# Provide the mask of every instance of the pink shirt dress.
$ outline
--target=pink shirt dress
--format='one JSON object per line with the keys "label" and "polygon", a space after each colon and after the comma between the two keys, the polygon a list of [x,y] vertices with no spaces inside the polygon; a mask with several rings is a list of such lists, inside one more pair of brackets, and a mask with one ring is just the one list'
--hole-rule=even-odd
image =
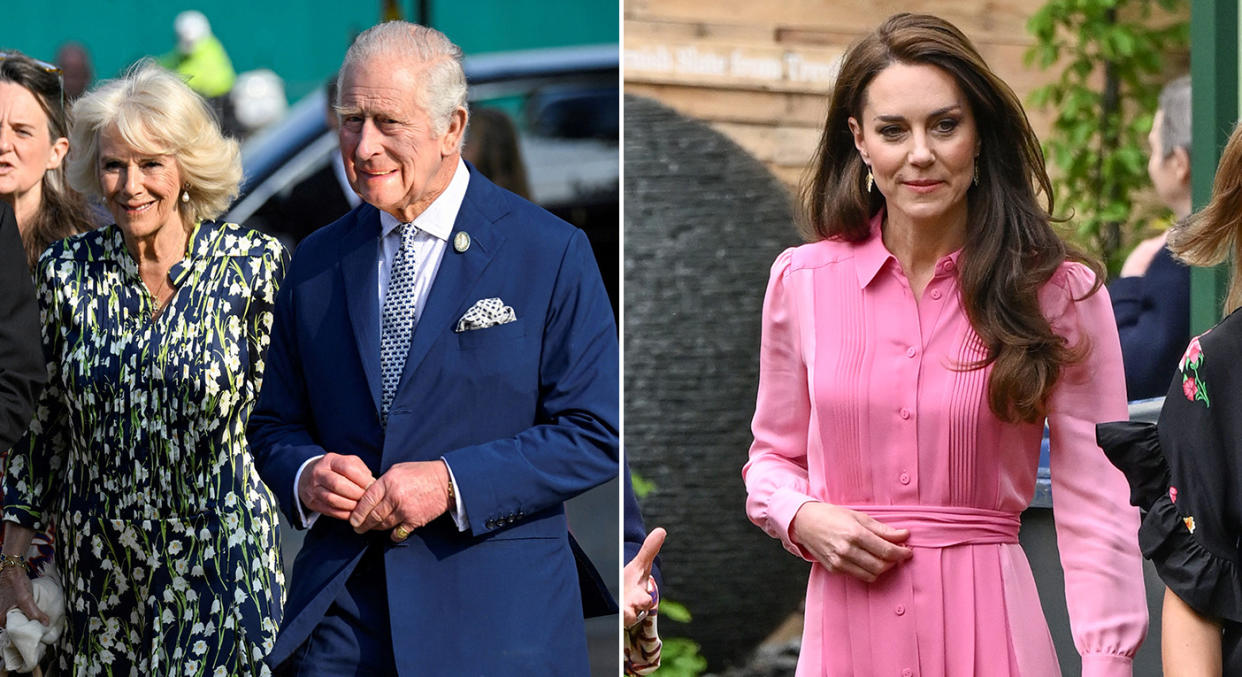
{"label": "pink shirt dress", "polygon": [[[1042,677],[1061,674],[1028,562],[1017,540],[1021,514],[1033,497],[1043,425],[1004,423],[993,415],[986,400],[987,370],[955,370],[984,356],[984,347],[969,324],[959,294],[956,252],[942,259],[918,303],[898,262],[883,244],[876,215],[869,240],[859,243],[822,241],[787,250],[774,263],[764,305],[759,385],[749,461],[744,468],[749,518],[796,555],[812,562],[798,676],[958,677],[972,675]],[[1089,268],[1065,262],[1040,291],[1040,302],[1055,331],[1073,344],[1089,340],[1089,357],[1063,371],[1049,403],[1054,513],[1074,643],[1082,656],[1084,677],[1132,675],[1132,660],[1147,631],[1147,615],[1141,561],[1136,539],[1140,515],[1128,502],[1128,484],[1095,444],[1095,423],[1127,418],[1122,355],[1106,289],[1084,299],[1094,280]],[[788,537],[790,523],[802,503],[818,501],[854,508],[910,532],[913,557],[869,583],[828,571]]]}

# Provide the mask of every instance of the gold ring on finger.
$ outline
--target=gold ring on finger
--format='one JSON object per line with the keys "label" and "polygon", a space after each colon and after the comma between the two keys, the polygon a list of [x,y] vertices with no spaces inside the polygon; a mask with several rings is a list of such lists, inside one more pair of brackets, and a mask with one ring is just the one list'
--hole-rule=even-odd
{"label": "gold ring on finger", "polygon": [[410,532],[404,525],[400,525],[394,529],[394,533],[395,537],[399,540],[405,540],[409,536]]}

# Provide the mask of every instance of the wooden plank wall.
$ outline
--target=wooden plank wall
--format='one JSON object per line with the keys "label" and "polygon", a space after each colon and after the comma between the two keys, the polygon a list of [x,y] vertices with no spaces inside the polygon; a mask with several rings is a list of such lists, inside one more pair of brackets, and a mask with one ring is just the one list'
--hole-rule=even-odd
{"label": "wooden plank wall", "polygon": [[[1022,0],[787,0],[760,2],[750,0],[624,0],[624,75],[626,92],[653,98],[691,117],[704,120],[750,152],[791,188],[796,185],[819,137],[831,85],[841,56],[850,43],[894,12],[911,11],[933,13],[954,23],[972,39],[990,66],[1007,81],[1024,101],[1033,89],[1053,78],[1053,74],[1024,67],[1023,55],[1034,39],[1024,30],[1028,17],[1041,3]],[[1051,113],[1031,110],[1028,114],[1041,138],[1050,127]],[[1169,78],[1188,68],[1185,60],[1171,67]],[[1152,21],[1170,21],[1163,14]]]}

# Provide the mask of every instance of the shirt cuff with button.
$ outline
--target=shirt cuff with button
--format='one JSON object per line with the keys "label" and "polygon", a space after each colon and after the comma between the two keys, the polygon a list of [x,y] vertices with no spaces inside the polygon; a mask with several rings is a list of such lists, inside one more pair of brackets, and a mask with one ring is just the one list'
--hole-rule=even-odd
{"label": "shirt cuff with button", "polygon": [[448,470],[449,480],[451,485],[455,503],[450,509],[450,514],[459,531],[463,532],[469,530],[469,521],[459,488],[452,471],[451,465],[442,457],[440,458]]}
{"label": "shirt cuff with button", "polygon": [[303,505],[298,490],[301,475],[309,464],[323,457],[322,454],[308,459],[300,466],[295,476],[293,485],[294,503],[297,509],[298,524],[293,525],[299,528],[304,529],[311,527],[320,515],[320,513],[306,509]]}

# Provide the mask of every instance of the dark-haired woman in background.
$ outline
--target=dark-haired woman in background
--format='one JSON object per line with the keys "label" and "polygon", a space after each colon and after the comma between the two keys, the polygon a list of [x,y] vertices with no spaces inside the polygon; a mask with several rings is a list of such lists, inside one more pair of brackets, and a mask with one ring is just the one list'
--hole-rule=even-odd
{"label": "dark-haired woman in background", "polygon": [[[0,52],[0,200],[12,207],[24,254],[22,274],[31,275],[41,253],[53,242],[92,229],[85,203],[77,192],[68,187],[65,176],[65,163],[69,147],[69,116],[65,106],[59,69],[54,65],[33,59],[20,52]],[[49,520],[43,529],[33,535],[25,561],[33,576],[49,572],[55,549],[55,524]],[[42,620],[42,612],[27,606],[28,615]],[[0,453],[7,455],[11,442],[0,445]]]}
{"label": "dark-haired woman in background", "polygon": [[53,65],[35,60],[16,52],[0,52],[0,199],[13,207],[24,245],[28,265],[32,271],[41,253],[53,242],[92,229],[87,208],[81,196],[66,185],[64,164],[68,149],[69,117],[65,108],[59,69]]}
{"label": "dark-haired woman in background", "polygon": [[1052,203],[1042,153],[1018,100],[957,28],[935,16],[899,14],[854,44],[844,57],[804,196],[810,244],[784,251],[773,267],[764,307],[759,386],[749,462],[744,470],[750,519],[811,565],[799,675],[1046,676],[1060,673],[1030,568],[1018,541],[1020,515],[1033,496],[1044,419],[1051,426],[1055,514],[1071,625],[1085,677],[1128,675],[1147,626],[1142,571],[1124,479],[1094,443],[1094,423],[1127,415],[1122,360],[1111,308],[1096,271],[1061,241],[1050,226]]}

